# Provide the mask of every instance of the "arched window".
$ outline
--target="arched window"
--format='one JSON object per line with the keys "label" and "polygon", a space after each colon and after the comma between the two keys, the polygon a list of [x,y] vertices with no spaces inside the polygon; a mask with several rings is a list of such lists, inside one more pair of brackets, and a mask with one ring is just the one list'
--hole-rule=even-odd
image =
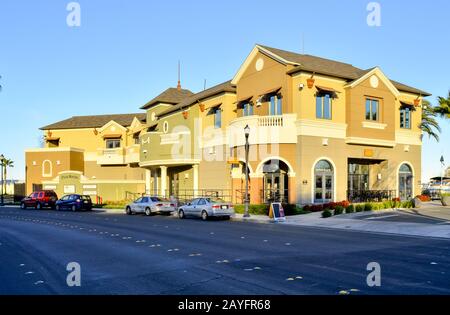
{"label": "arched window", "polygon": [[44,160],[42,164],[42,176],[45,177],[51,177],[52,175],[52,162],[49,160]]}
{"label": "arched window", "polygon": [[400,166],[398,175],[399,177],[398,181],[399,185],[398,189],[399,191],[399,198],[402,200],[408,200],[412,198],[413,192],[413,175],[412,168],[407,164],[405,163]]}
{"label": "arched window", "polygon": [[326,160],[319,160],[314,167],[314,203],[322,203],[329,202],[333,200],[334,188],[334,172],[332,164]]}

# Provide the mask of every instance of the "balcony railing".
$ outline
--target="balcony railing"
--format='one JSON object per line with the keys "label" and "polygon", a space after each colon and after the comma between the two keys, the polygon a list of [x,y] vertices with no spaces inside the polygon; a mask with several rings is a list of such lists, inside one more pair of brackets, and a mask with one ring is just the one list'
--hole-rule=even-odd
{"label": "balcony railing", "polygon": [[396,191],[394,190],[348,190],[347,193],[347,200],[354,203],[363,202],[378,202],[387,200],[391,200],[396,197]]}
{"label": "balcony railing", "polygon": [[283,127],[283,116],[281,115],[279,116],[262,116],[258,117],[258,126],[261,127]]}
{"label": "balcony railing", "polygon": [[260,116],[256,115],[240,117],[231,121],[228,130],[229,141],[231,146],[241,146],[245,144],[245,139],[243,136],[243,129],[248,125],[251,131],[249,140],[250,144],[263,144],[286,143],[297,143],[297,131],[295,123],[297,116],[296,114],[282,114],[284,115],[268,116]]}
{"label": "balcony railing", "polygon": [[97,164],[104,165],[122,165],[126,164],[125,159],[124,149],[122,148],[114,148],[112,149],[99,149],[98,151],[97,160]]}

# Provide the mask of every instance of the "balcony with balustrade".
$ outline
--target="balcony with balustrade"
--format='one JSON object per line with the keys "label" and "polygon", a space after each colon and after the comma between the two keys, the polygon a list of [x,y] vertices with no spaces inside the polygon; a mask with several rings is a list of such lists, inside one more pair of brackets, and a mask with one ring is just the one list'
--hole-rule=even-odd
{"label": "balcony with balustrade", "polygon": [[127,164],[126,160],[125,159],[126,156],[124,148],[112,148],[110,149],[98,149],[97,154],[97,164],[102,165],[123,165]]}
{"label": "balcony with balustrade", "polygon": [[252,144],[262,144],[297,143],[297,135],[295,122],[297,118],[297,114],[282,114],[284,115],[262,116],[255,115],[240,117],[233,120],[229,126],[229,136],[230,142],[236,146],[241,146],[245,144],[245,138],[242,136],[244,128],[248,125],[251,131],[249,141]]}

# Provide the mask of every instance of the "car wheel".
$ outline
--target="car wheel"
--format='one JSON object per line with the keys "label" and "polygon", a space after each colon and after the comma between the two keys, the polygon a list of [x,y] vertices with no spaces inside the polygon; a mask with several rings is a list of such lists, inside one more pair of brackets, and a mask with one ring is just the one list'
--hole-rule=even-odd
{"label": "car wheel", "polygon": [[225,216],[224,219],[226,220],[230,220],[231,217],[229,216]]}
{"label": "car wheel", "polygon": [[133,214],[130,207],[126,207],[126,214],[128,215],[132,215]]}
{"label": "car wheel", "polygon": [[39,203],[36,204],[36,209],[41,210],[42,209],[42,205]]}
{"label": "car wheel", "polygon": [[146,208],[145,209],[145,215],[150,216],[151,216],[152,213],[150,208],[148,207]]}
{"label": "car wheel", "polygon": [[60,208],[60,205],[56,205],[56,210],[58,211],[62,210]]}
{"label": "car wheel", "polygon": [[25,204],[25,203],[22,202],[20,205],[21,210],[22,209],[26,209],[27,208]]}
{"label": "car wheel", "polygon": [[179,211],[178,215],[180,219],[184,219],[185,218],[185,214],[183,210],[179,210]]}
{"label": "car wheel", "polygon": [[71,209],[74,213],[77,209],[75,205],[72,205]]}
{"label": "car wheel", "polygon": [[204,221],[208,220],[208,214],[204,209],[201,214],[201,219]]}

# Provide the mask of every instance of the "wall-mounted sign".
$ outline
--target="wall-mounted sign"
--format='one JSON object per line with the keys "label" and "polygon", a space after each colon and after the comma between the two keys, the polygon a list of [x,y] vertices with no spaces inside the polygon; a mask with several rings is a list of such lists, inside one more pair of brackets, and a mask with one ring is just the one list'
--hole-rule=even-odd
{"label": "wall-mounted sign", "polygon": [[75,193],[75,185],[64,185],[64,186],[63,190],[64,194],[71,194]]}

